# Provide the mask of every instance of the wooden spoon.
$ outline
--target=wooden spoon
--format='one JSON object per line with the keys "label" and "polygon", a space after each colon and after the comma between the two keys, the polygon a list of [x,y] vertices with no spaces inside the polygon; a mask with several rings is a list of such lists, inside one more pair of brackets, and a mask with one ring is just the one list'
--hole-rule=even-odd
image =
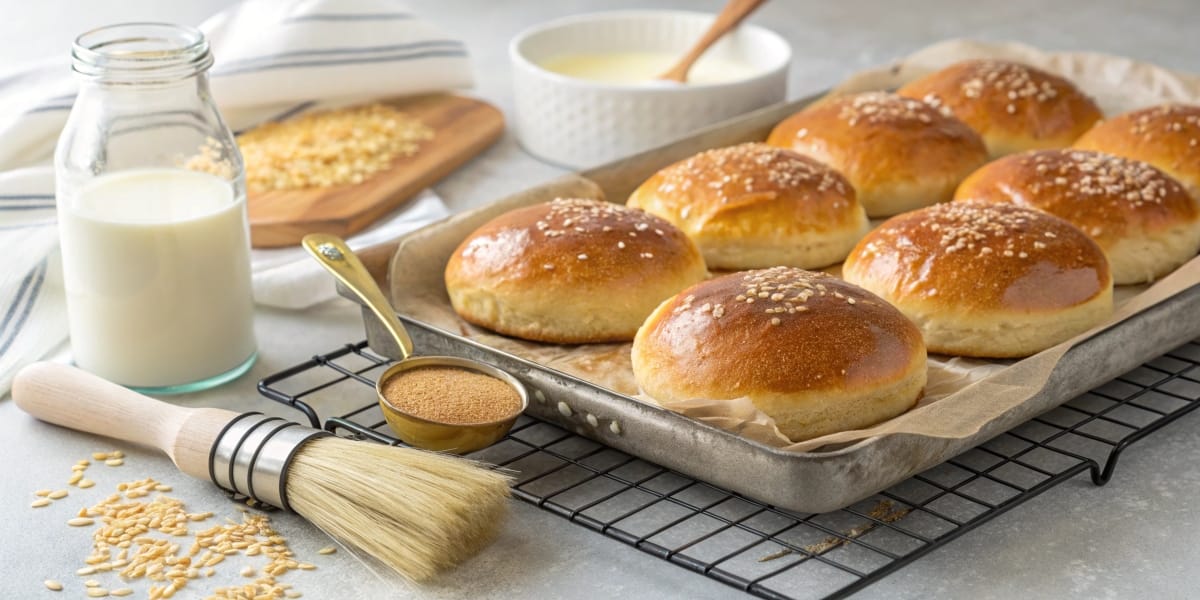
{"label": "wooden spoon", "polygon": [[686,83],[688,73],[694,64],[710,46],[738,25],[767,0],[729,0],[709,28],[672,68],[658,76],[658,80],[672,81],[680,83]]}

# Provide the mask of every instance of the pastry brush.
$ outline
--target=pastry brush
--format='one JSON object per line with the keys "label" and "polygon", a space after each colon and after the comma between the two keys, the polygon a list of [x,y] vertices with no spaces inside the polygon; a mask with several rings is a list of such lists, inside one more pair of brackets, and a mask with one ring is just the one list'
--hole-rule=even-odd
{"label": "pastry brush", "polygon": [[257,413],[242,414],[215,408],[183,408],[155,400],[69,366],[37,362],[24,368],[15,378],[12,393],[17,406],[38,419],[61,426],[158,448],[166,453],[185,474],[214,482],[220,487],[296,513],[353,548],[360,549],[413,581],[425,580],[476,553],[496,536],[507,511],[509,490],[506,476],[464,459],[422,451],[343,439],[321,431]]}

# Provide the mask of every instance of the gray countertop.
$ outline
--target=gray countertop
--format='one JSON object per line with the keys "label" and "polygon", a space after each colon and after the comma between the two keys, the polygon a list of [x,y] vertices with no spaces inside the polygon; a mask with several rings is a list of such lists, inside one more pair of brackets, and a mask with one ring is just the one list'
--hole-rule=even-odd
{"label": "gray countertop", "polygon": [[[1194,569],[1195,540],[1200,538],[1200,417],[1187,417],[1135,445],[1125,456],[1111,484],[1099,489],[1083,478],[1060,485],[958,539],[859,594],[865,598],[977,597],[1190,597],[1200,591],[1200,573]],[[885,62],[944,38],[1014,39],[1049,49],[1092,50],[1135,57],[1180,70],[1200,71],[1200,5],[1193,0],[1143,2],[1011,0],[985,3],[938,0],[900,3],[860,0],[829,2],[775,0],[753,19],[787,36],[795,51],[789,94],[796,97],[827,87],[853,71]],[[515,503],[511,520],[499,541],[477,558],[431,585],[418,588],[378,580],[348,553],[315,556],[329,540],[295,516],[277,515],[272,519],[300,555],[312,560],[320,569],[285,576],[308,598],[391,597],[438,598],[489,597],[731,597],[734,590],[656,559],[522,503]],[[89,536],[64,524],[70,513],[99,499],[116,483],[149,475],[174,485],[172,495],[186,500],[190,510],[214,510],[220,516],[237,514],[213,487],[178,474],[165,457],[38,423],[19,412],[8,398],[0,400],[0,439],[5,441],[4,461],[0,461],[0,503],[5,517],[0,524],[0,598],[35,598],[47,593],[40,582],[50,577],[68,583],[69,597],[82,597],[80,578],[73,574],[90,548]],[[551,18],[593,10],[653,6],[716,10],[720,2],[560,0],[551,4],[448,0],[410,3],[413,9],[467,40],[479,77],[475,93],[508,111],[512,105],[505,44],[519,29]],[[195,23],[229,0],[76,4],[65,0],[30,3],[6,0],[0,27],[0,65],[64,51],[74,33],[108,22],[153,19]],[[260,309],[257,322],[262,357],[251,373],[223,389],[173,400],[188,406],[213,405],[287,415],[282,408],[258,397],[253,386],[261,377],[362,336],[357,311],[339,301],[302,313]],[[508,137],[436,188],[454,211],[471,207],[562,173],[529,157]],[[89,474],[98,484],[48,508],[29,509],[33,489],[64,488],[71,464],[95,451],[120,447],[131,455],[123,468],[92,467]],[[234,568],[218,581],[188,588],[193,595],[238,578]]]}

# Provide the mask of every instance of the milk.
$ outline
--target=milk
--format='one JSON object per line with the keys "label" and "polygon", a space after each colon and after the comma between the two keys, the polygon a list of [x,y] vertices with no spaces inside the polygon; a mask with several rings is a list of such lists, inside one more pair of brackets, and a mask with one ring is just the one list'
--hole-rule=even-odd
{"label": "milk", "polygon": [[226,373],[245,362],[255,353],[248,234],[245,218],[245,198],[228,181],[209,174],[179,169],[131,169],[95,177],[72,189],[60,190],[58,213],[73,356],[79,367],[121,384],[140,387],[159,387],[192,383]]}
{"label": "milk", "polygon": [[[613,52],[607,53],[561,55],[541,62],[540,66],[548,70],[571,77],[612,84],[634,84],[651,82],[674,65],[681,58],[678,54],[662,52]],[[709,84],[745,79],[758,74],[751,65],[708,54],[695,63],[688,74],[688,84]]]}

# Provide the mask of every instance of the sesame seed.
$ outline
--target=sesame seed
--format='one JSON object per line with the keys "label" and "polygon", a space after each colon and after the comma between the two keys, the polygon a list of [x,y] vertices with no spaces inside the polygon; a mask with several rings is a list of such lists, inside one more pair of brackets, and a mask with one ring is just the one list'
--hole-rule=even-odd
{"label": "sesame seed", "polygon": [[847,97],[842,103],[838,116],[852,127],[861,122],[866,122],[871,124],[888,123],[916,122],[926,124],[945,116],[939,109],[922,101],[884,92],[866,92]]}
{"label": "sesame seed", "polygon": [[1039,102],[1045,102],[1058,96],[1059,92],[1050,74],[1019,63],[997,60],[978,60],[970,62],[966,68],[966,78],[960,86],[960,91],[964,97],[971,99],[980,98],[985,87],[990,87],[1004,94],[1009,101],[1004,109],[1009,114],[1015,114],[1017,110],[1015,102],[1023,98],[1033,98]]}
{"label": "sesame seed", "polygon": [[773,317],[770,321],[771,325],[776,326],[780,325],[781,323],[781,319],[777,317]]}
{"label": "sesame seed", "polygon": [[[1025,166],[1034,165],[1038,172],[1053,172],[1053,183],[1066,188],[1066,199],[1093,205],[1098,202],[1108,203],[1115,210],[1125,210],[1129,207],[1137,208],[1147,204],[1160,204],[1171,195],[1181,196],[1187,194],[1182,186],[1149,165],[1141,162],[1099,152],[1080,150],[1047,150],[1025,155],[1020,164]],[[1037,192],[1035,184],[1030,186],[1030,191]]]}
{"label": "sesame seed", "polygon": [[[843,195],[849,193],[849,184],[844,177],[824,164],[796,152],[759,143],[746,143],[707,151],[663,169],[657,191],[661,194],[687,192],[694,183],[712,191],[723,205],[746,194],[756,194],[786,189],[815,187],[822,193],[834,190]],[[766,171],[766,177],[744,177],[746,171]],[[687,218],[685,207],[680,213],[682,218]]]}
{"label": "sesame seed", "polygon": [[577,259],[582,261],[583,260],[587,260],[589,256],[585,253],[580,253],[582,254],[577,255]]}

